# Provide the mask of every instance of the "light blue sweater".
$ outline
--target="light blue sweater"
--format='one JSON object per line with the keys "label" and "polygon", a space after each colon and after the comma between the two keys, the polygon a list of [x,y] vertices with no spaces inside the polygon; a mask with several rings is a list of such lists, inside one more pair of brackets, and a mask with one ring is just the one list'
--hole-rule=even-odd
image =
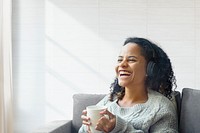
{"label": "light blue sweater", "polygon": [[[113,133],[178,133],[178,124],[176,107],[175,103],[171,101],[167,98],[161,94],[155,91],[149,89],[148,94],[148,99],[146,103],[138,104],[137,104],[132,107],[121,107],[117,104],[117,100],[116,100],[112,102],[109,101],[109,97],[108,95],[103,98],[98,104],[99,105],[103,105],[107,106],[109,111],[115,115],[116,115],[116,123],[115,128],[110,132]],[[84,125],[80,128],[79,133],[86,133],[86,126]]]}

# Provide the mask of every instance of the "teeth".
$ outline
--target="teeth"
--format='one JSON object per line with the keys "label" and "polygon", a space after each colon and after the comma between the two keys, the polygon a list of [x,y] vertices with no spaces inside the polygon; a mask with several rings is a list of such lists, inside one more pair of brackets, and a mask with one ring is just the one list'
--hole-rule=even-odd
{"label": "teeth", "polygon": [[120,76],[130,76],[132,74],[130,72],[123,70],[119,72]]}
{"label": "teeth", "polygon": [[130,72],[126,71],[120,71],[120,74],[132,74]]}

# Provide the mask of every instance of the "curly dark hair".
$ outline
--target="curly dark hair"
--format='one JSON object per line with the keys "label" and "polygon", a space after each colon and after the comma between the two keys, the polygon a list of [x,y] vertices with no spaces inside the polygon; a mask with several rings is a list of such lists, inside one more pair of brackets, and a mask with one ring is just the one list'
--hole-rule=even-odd
{"label": "curly dark hair", "polygon": [[[154,90],[162,94],[168,98],[171,99],[171,94],[173,90],[173,86],[175,90],[176,86],[177,88],[176,82],[176,78],[175,78],[171,63],[169,58],[167,55],[159,46],[148,40],[143,38],[134,37],[132,38],[127,38],[125,41],[123,46],[124,46],[129,43],[134,43],[141,47],[141,53],[145,58],[148,64],[153,64],[153,70],[151,65],[150,68],[152,69],[149,75],[148,69],[149,65],[147,65],[147,76],[146,81],[145,83],[147,88],[150,89]],[[116,97],[121,100],[124,96],[125,94],[125,89],[118,84],[118,80],[116,77],[114,81],[111,85],[110,101],[113,101],[114,97]]]}

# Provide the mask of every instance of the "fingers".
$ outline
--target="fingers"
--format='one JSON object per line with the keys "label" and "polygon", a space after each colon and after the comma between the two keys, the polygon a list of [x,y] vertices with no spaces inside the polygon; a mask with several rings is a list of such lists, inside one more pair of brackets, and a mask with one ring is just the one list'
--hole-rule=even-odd
{"label": "fingers", "polygon": [[90,118],[86,116],[87,112],[86,110],[83,110],[81,117],[82,121],[82,125],[83,124],[88,126],[91,125],[90,120],[89,122]]}
{"label": "fingers", "polygon": [[107,120],[108,119],[112,119],[116,116],[114,115],[106,109],[107,110],[102,110],[104,111],[100,112],[101,115],[105,115],[107,117],[108,116]]}
{"label": "fingers", "polygon": [[97,129],[95,130],[99,130],[102,131],[106,133],[110,131],[111,131],[111,127],[110,124],[109,119],[108,119],[104,116],[102,117],[101,118],[98,122],[95,128]]}
{"label": "fingers", "polygon": [[81,115],[82,120],[82,124],[89,126],[91,125],[91,124],[88,117],[82,116]]}
{"label": "fingers", "polygon": [[85,110],[83,110],[82,113],[82,115],[87,115],[87,111]]}
{"label": "fingers", "polygon": [[85,110],[82,111],[81,119],[87,121],[89,120],[89,117],[85,116],[87,115],[87,111]]}
{"label": "fingers", "polygon": [[[106,133],[107,133],[113,130],[115,126],[116,122],[116,116],[114,115],[106,109],[106,110],[101,111],[100,113],[102,116],[98,121],[95,128],[97,130],[102,131]],[[81,117],[82,121],[82,125],[83,124],[87,126],[87,132],[90,133],[91,133],[90,126],[91,124],[90,119],[91,118],[87,117],[87,111],[85,110],[83,110]]]}
{"label": "fingers", "polygon": [[87,131],[88,133],[92,133],[90,129],[90,126],[87,126]]}
{"label": "fingers", "polygon": [[[105,110],[99,113],[103,115],[99,120],[97,124],[96,129],[107,133],[108,132],[112,131],[114,129],[116,121],[116,116],[111,113],[107,110]],[[106,114],[109,118],[109,119],[105,116]]]}

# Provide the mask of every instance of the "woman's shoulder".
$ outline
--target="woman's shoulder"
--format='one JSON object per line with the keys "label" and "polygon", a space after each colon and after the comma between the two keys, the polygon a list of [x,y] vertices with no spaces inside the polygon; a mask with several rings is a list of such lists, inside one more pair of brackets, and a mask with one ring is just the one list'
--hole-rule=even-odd
{"label": "woman's shoulder", "polygon": [[174,98],[170,99],[158,92],[153,90],[150,90],[149,92],[149,96],[151,100],[151,104],[155,104],[154,105],[159,107],[161,109],[167,109],[176,108],[174,104],[174,99],[172,99]]}
{"label": "woman's shoulder", "polygon": [[113,102],[114,101],[110,101],[110,94],[106,94],[103,98],[103,99],[98,102],[97,105],[101,105],[104,106],[109,104]]}
{"label": "woman's shoulder", "polygon": [[169,99],[165,96],[158,92],[152,90],[149,95],[151,96],[151,101],[149,106],[151,106],[150,108],[156,112],[157,116],[160,116],[161,117],[166,115],[169,116],[176,118],[177,116],[176,117],[177,113],[177,108],[175,103],[174,105],[173,99]]}

